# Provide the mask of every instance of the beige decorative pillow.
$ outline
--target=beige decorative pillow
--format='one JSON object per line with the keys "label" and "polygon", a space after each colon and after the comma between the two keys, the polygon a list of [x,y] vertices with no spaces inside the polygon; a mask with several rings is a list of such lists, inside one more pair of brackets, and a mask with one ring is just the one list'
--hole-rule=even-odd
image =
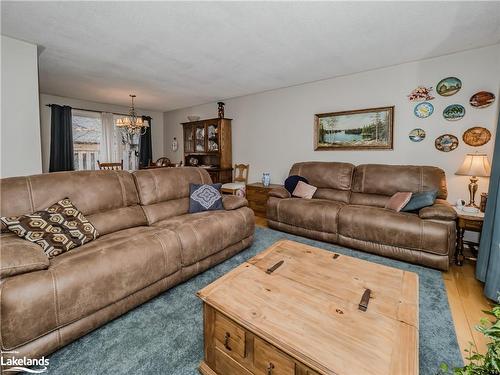
{"label": "beige decorative pillow", "polygon": [[386,204],[385,207],[387,209],[393,210],[397,212],[402,211],[400,210],[406,206],[406,205],[410,200],[412,196],[412,192],[397,192],[392,196]]}
{"label": "beige decorative pillow", "polygon": [[298,197],[300,198],[311,199],[316,191],[318,189],[317,188],[302,181],[299,181],[296,186],[293,192],[292,196]]}
{"label": "beige decorative pillow", "polygon": [[1,217],[0,219],[10,231],[16,234],[20,237],[36,244],[42,247],[45,254],[50,258],[96,239],[99,235],[95,228],[73,204],[67,197],[59,201],[46,209],[17,217]]}

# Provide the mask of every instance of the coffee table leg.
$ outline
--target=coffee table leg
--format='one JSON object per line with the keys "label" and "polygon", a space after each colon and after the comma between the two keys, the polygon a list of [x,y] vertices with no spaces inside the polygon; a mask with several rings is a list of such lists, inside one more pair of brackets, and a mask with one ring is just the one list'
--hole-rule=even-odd
{"label": "coffee table leg", "polygon": [[462,266],[463,264],[464,257],[463,252],[463,241],[465,230],[465,229],[458,227],[457,230],[457,243],[455,255],[455,262],[457,265]]}

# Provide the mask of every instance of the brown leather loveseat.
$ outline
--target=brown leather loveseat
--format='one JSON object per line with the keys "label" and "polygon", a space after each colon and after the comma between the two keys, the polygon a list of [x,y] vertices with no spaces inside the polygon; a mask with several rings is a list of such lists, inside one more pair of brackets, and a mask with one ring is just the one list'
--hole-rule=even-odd
{"label": "brown leather loveseat", "polygon": [[98,230],[100,237],[95,240],[49,260],[39,246],[2,230],[0,252],[1,261],[0,286],[0,329],[1,351],[18,351],[17,357],[25,356],[35,358],[52,352],[181,282],[234,255],[252,243],[254,231],[254,217],[244,198],[225,197],[223,202],[225,210],[188,214],[189,198],[189,183],[212,183],[208,173],[201,168],[165,168],[138,171],[133,174],[123,171],[66,172],[2,179],[1,183],[1,216],[16,216],[46,208],[67,196]]}
{"label": "brown leather loveseat", "polygon": [[[299,235],[345,246],[401,260],[441,269],[447,271],[455,246],[455,210],[446,202],[447,192],[445,174],[440,168],[425,166],[407,166],[370,164],[355,166],[348,163],[326,162],[304,162],[293,165],[289,174],[304,176],[310,184],[318,188],[312,199],[293,198],[285,188],[272,189],[267,205],[268,225],[272,228]],[[400,191],[421,192],[430,190],[438,190],[436,203],[432,206],[423,208],[417,213],[398,212],[383,208],[393,194]]]}

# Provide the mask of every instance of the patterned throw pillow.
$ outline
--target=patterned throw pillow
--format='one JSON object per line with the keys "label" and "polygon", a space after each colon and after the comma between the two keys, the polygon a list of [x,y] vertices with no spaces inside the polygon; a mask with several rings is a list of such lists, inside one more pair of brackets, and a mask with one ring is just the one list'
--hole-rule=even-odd
{"label": "patterned throw pillow", "polygon": [[221,189],[222,184],[190,184],[190,190],[189,213],[195,213],[204,211],[215,210],[222,210],[223,208]]}
{"label": "patterned throw pillow", "polygon": [[51,258],[96,239],[99,235],[95,228],[73,204],[68,198],[59,201],[46,209],[17,217],[1,217],[0,220],[5,224],[8,229],[22,238],[37,244],[42,247],[46,255]]}

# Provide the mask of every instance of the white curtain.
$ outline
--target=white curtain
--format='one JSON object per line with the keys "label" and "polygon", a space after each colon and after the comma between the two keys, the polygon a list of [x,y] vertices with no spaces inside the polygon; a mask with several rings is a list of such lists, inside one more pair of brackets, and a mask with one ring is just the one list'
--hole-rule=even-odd
{"label": "white curtain", "polygon": [[115,128],[114,123],[114,117],[112,113],[103,112],[101,115],[102,129],[100,146],[99,159],[102,162],[115,162],[116,156],[114,150],[114,132]]}

